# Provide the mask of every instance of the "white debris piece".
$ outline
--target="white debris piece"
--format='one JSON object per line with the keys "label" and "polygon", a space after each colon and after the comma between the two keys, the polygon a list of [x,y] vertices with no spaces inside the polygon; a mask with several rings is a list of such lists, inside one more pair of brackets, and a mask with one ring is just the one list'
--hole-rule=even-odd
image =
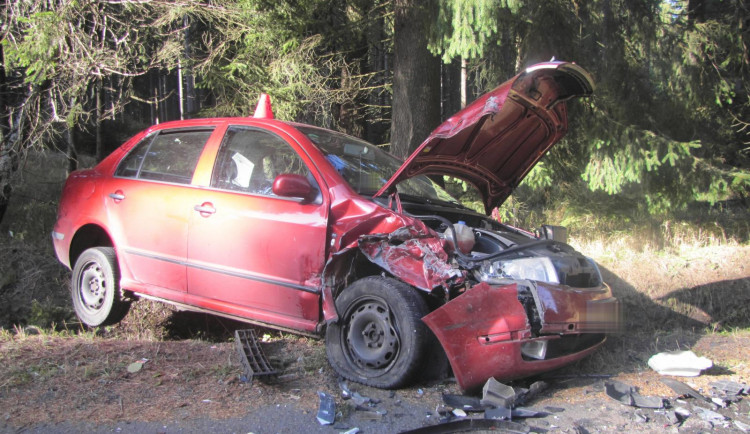
{"label": "white debris piece", "polygon": [[651,357],[648,362],[648,366],[662,375],[683,376],[696,376],[700,375],[701,371],[713,367],[712,361],[705,357],[699,357],[691,351],[672,351],[659,353]]}

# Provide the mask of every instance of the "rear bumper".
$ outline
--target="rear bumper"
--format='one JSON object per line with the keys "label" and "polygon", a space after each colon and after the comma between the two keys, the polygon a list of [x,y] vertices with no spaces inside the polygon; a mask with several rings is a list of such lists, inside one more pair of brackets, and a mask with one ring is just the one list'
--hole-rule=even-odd
{"label": "rear bumper", "polygon": [[[519,300],[517,285],[493,286],[482,283],[427,315],[422,319],[437,337],[445,351],[459,385],[464,391],[478,388],[491,377],[502,380],[524,377],[552,370],[584,358],[603,344],[605,340],[603,332],[615,329],[619,321],[619,303],[609,295],[608,289],[603,292],[566,291],[555,288],[534,287],[534,299],[537,312],[541,311],[541,331],[546,334],[545,328],[554,330],[553,334],[534,335],[527,311]],[[547,351],[544,359],[538,360],[522,355],[522,346],[547,340]],[[562,307],[562,303],[567,303],[569,308],[555,310],[552,305]],[[591,308],[593,315],[586,313]]]}

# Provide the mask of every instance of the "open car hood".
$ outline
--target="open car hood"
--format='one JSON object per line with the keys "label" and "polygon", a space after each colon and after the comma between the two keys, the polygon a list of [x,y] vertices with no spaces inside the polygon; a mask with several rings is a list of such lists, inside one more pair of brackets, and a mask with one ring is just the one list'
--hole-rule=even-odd
{"label": "open car hood", "polygon": [[399,181],[421,174],[451,176],[472,183],[480,191],[487,212],[502,203],[548,150],[567,133],[567,115],[565,101],[574,97],[590,95],[594,89],[593,79],[584,69],[573,63],[563,62],[548,62],[534,65],[490,92],[485,94],[438,126],[414,152],[375,196],[388,194]]}

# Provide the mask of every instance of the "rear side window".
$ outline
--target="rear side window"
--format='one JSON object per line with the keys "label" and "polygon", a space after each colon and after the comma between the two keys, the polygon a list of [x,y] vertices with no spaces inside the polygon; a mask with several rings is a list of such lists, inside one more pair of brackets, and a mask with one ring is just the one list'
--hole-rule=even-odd
{"label": "rear side window", "polygon": [[190,184],[199,156],[212,132],[211,128],[202,130],[185,130],[163,131],[154,136],[147,137],[137,145],[133,149],[121,162],[115,174],[116,176],[160,181],[184,184]]}

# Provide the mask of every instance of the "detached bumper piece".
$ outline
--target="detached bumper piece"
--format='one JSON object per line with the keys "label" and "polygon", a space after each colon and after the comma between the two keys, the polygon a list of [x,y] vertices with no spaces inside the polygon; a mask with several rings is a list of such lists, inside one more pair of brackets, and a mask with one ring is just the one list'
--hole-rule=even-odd
{"label": "detached bumper piece", "polygon": [[459,386],[466,391],[477,389],[491,377],[504,380],[524,377],[555,369],[585,357],[603,344],[605,338],[600,329],[600,315],[588,315],[588,305],[599,304],[597,298],[600,294],[581,292],[576,294],[542,288],[537,291],[535,304],[542,307],[542,332],[545,327],[555,329],[553,333],[534,337],[524,306],[518,301],[518,285],[491,286],[486,283],[481,283],[422,318],[438,339],[446,353]]}
{"label": "detached bumper piece", "polygon": [[247,382],[251,382],[254,377],[261,376],[276,375],[277,371],[272,366],[261,349],[253,329],[248,329],[244,330],[235,330],[235,343]]}

